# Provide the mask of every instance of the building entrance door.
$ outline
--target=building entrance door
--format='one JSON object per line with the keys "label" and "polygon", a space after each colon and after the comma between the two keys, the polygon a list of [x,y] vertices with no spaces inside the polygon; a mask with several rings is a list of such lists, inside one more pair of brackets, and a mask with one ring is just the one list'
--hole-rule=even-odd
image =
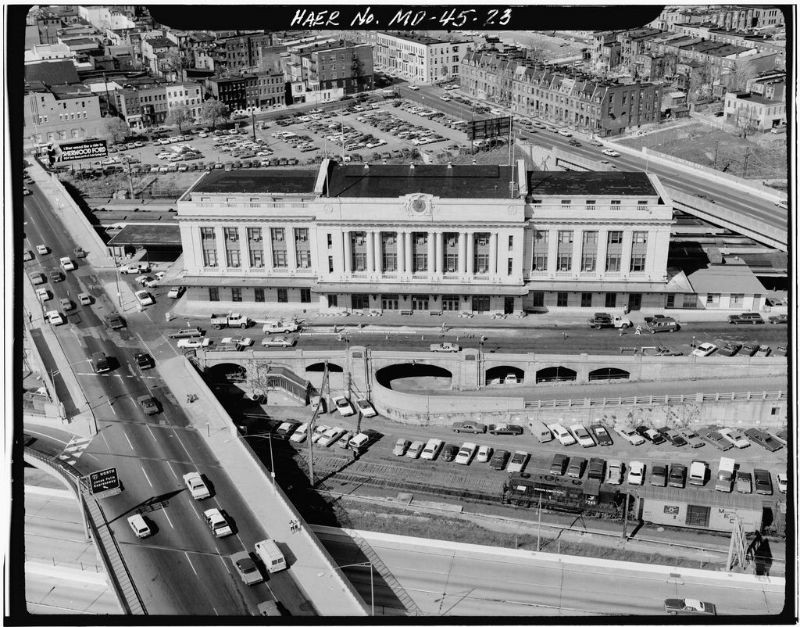
{"label": "building entrance door", "polygon": [[504,302],[504,314],[514,314],[514,297],[505,297]]}
{"label": "building entrance door", "polygon": [[630,293],[628,301],[628,311],[636,311],[641,309],[641,303],[642,297],[641,293]]}
{"label": "building entrance door", "polygon": [[478,313],[484,313],[490,311],[490,296],[473,296],[472,298],[473,312]]}

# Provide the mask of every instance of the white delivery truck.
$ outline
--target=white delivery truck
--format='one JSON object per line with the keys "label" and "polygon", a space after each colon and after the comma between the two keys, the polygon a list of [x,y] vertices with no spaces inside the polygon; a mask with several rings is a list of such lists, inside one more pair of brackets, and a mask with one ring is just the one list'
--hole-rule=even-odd
{"label": "white delivery truck", "polygon": [[695,460],[690,464],[689,479],[689,485],[695,485],[702,486],[705,484],[705,480],[707,469],[707,462]]}
{"label": "white delivery truck", "polygon": [[540,443],[545,443],[550,441],[553,439],[553,435],[549,428],[542,423],[538,421],[529,421],[529,427],[532,434],[537,438]]}
{"label": "white delivery truck", "polygon": [[734,479],[735,461],[733,458],[721,457],[719,463],[718,471],[715,484],[715,490],[731,493],[732,492]]}
{"label": "white delivery truck", "polygon": [[270,539],[265,539],[255,544],[255,552],[261,560],[266,568],[271,573],[278,572],[287,568],[287,565],[284,556],[274,540]]}

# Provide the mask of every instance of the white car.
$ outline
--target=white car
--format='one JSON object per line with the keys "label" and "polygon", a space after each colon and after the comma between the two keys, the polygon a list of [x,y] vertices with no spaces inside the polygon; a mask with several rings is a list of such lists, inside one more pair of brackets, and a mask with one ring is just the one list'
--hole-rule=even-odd
{"label": "white car", "polygon": [[329,447],[347,432],[344,427],[335,427],[326,431],[319,439],[317,443],[319,446]]}
{"label": "white car", "polygon": [[444,446],[444,442],[440,439],[435,438],[431,438],[425,445],[422,451],[421,456],[422,459],[433,460],[439,453]]}
{"label": "white car", "polygon": [[47,320],[47,322],[55,326],[58,326],[64,324],[65,320],[63,316],[60,312],[53,310],[46,312],[45,316]]}
{"label": "white car", "polygon": [[413,441],[406,452],[404,456],[414,459],[418,459],[425,446],[425,442],[421,441]]}
{"label": "white car", "polygon": [[629,485],[643,485],[645,467],[643,463],[638,461],[631,461],[629,465],[629,469],[627,481]]}
{"label": "white car", "polygon": [[615,426],[614,431],[630,444],[636,446],[644,444],[645,440],[642,436],[635,432],[633,429],[625,428],[621,426]]}
{"label": "white car", "polygon": [[504,382],[507,384],[514,384],[519,383],[519,379],[516,374],[510,373],[509,373],[504,377]]}
{"label": "white car", "polygon": [[718,349],[714,343],[704,342],[699,345],[692,351],[692,355],[699,357],[703,357],[707,356],[711,354]]}
{"label": "white car", "polygon": [[211,496],[210,492],[200,473],[195,471],[183,475],[183,479],[192,497],[196,500],[200,500]]}
{"label": "white car", "polygon": [[140,290],[135,292],[135,296],[139,302],[142,306],[153,305],[155,301],[154,300],[150,293],[145,290]]}
{"label": "white car", "polygon": [[565,137],[572,137],[572,135],[570,131],[566,129],[560,129],[557,131],[559,135],[561,135]]}
{"label": "white car", "polygon": [[75,265],[69,257],[62,257],[59,261],[62,268],[66,271],[70,271],[75,270]]}
{"label": "white car", "polygon": [[39,288],[36,290],[37,298],[41,301],[39,302],[44,302],[52,298],[52,296],[49,291],[45,288]]}
{"label": "white car", "polygon": [[43,255],[50,253],[49,249],[46,245],[40,244],[36,246],[36,250],[38,254]]}
{"label": "white car", "polygon": [[777,484],[779,492],[783,494],[786,494],[788,486],[788,478],[787,473],[777,473]]}
{"label": "white car", "polygon": [[507,472],[522,472],[530,457],[529,453],[525,451],[515,451],[511,457],[507,467]]}
{"label": "white car", "polygon": [[270,336],[265,338],[261,342],[263,346],[268,347],[276,347],[287,348],[291,347],[295,345],[297,341],[294,336],[276,336],[274,337]]}
{"label": "white car", "polygon": [[439,98],[443,101],[451,101],[451,99],[450,97],[446,95],[443,95]]}
{"label": "white car", "polygon": [[477,444],[470,442],[465,442],[461,447],[456,457],[455,462],[462,465],[468,465],[472,460],[477,450]]}
{"label": "white car", "polygon": [[750,442],[742,433],[730,428],[718,429],[718,433],[726,440],[733,444],[737,448],[741,449],[749,446]]}
{"label": "white car", "polygon": [[554,423],[554,424],[547,425],[548,429],[552,432],[554,436],[562,445],[567,446],[574,444],[576,441],[572,435],[566,428],[559,424]]}
{"label": "white car", "polygon": [[602,150],[602,154],[603,154],[610,157],[619,157],[620,153],[611,149],[606,149]]}
{"label": "white car", "polygon": [[332,399],[339,413],[344,417],[354,415],[355,411],[352,406],[350,402],[343,396],[337,396]]}
{"label": "white car", "polygon": [[573,424],[570,428],[578,443],[583,447],[587,448],[597,446],[594,440],[583,425],[579,424]]}
{"label": "white car", "polygon": [[476,458],[477,462],[484,463],[488,462],[491,457],[493,453],[493,448],[489,446],[485,445],[481,445],[478,449]]}
{"label": "white car", "polygon": [[407,451],[411,444],[411,442],[404,438],[399,438],[396,443],[392,451],[393,455],[400,457],[405,455]]}
{"label": "white car", "polygon": [[302,443],[307,437],[307,433],[309,425],[308,423],[304,423],[299,426],[289,438],[291,442]]}
{"label": "white car", "polygon": [[314,430],[311,437],[313,443],[317,443],[327,431],[331,429],[331,427],[327,425],[317,425]]}
{"label": "white car", "polygon": [[172,288],[171,288],[167,294],[168,298],[176,299],[180,297],[184,293],[185,289],[183,286],[177,286]]}
{"label": "white car", "polygon": [[142,285],[144,286],[146,282],[150,281],[155,279],[152,276],[148,275],[143,275],[136,278],[135,281],[137,284]]}
{"label": "white car", "polygon": [[368,418],[377,416],[377,412],[369,401],[365,399],[359,399],[355,402],[358,409],[362,416]]}
{"label": "white car", "polygon": [[193,349],[205,347],[209,346],[211,343],[211,338],[184,338],[178,340],[177,344],[177,348],[184,348]]}
{"label": "white car", "polygon": [[415,91],[419,90],[419,87],[416,85],[410,85],[408,88],[411,90]]}
{"label": "white car", "polygon": [[215,508],[207,510],[204,511],[205,520],[215,537],[219,538],[228,536],[234,534],[228,522],[219,510]]}

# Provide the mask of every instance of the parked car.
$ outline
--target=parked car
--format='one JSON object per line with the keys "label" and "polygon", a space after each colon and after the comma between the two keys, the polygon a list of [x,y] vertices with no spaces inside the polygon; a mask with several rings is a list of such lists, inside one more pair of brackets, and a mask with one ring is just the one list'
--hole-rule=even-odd
{"label": "parked car", "polygon": [[291,442],[300,443],[305,441],[308,433],[309,423],[302,423],[292,434],[289,439]]}
{"label": "parked car", "polygon": [[651,468],[651,472],[650,485],[658,487],[667,487],[668,467],[666,464],[653,464]]}
{"label": "parked car", "polygon": [[580,424],[572,424],[570,429],[578,443],[585,448],[596,446],[596,443],[584,426]]}
{"label": "parked car", "polygon": [[742,345],[736,342],[727,342],[717,341],[718,349],[718,354],[725,356],[734,356],[740,350]]}
{"label": "parked car", "polygon": [[750,442],[743,433],[735,429],[729,428],[722,428],[717,431],[722,437],[730,442],[738,449],[746,448],[750,446]]}
{"label": "parked car", "polygon": [[477,451],[477,444],[470,442],[464,442],[458,452],[455,460],[457,464],[466,465],[470,464]]}
{"label": "parked car", "polygon": [[732,448],[734,444],[725,438],[714,428],[708,427],[697,429],[697,433],[700,438],[724,452]]}
{"label": "parked car", "polygon": [[317,442],[318,445],[324,447],[329,447],[339,439],[347,430],[343,427],[334,427],[329,429],[321,436]]}
{"label": "parked car", "polygon": [[647,440],[651,442],[656,445],[660,445],[666,441],[662,434],[657,431],[656,429],[643,425],[636,428],[636,432]]}
{"label": "parked car", "polygon": [[630,444],[636,446],[643,444],[646,440],[634,430],[627,427],[619,426],[619,425],[614,427],[614,431]]}
{"label": "parked car", "polygon": [[620,485],[622,482],[624,474],[624,464],[618,460],[609,460],[607,466],[606,483],[610,485]]}
{"label": "parked car", "polygon": [[684,438],[688,446],[692,448],[699,448],[705,446],[705,442],[701,440],[698,434],[694,431],[688,428],[684,428],[679,431],[680,435]]}
{"label": "parked car", "polygon": [[522,435],[524,432],[523,426],[501,423],[489,425],[488,432],[493,435]]}
{"label": "parked car", "polygon": [[494,453],[489,463],[490,467],[494,470],[502,471],[505,468],[510,456],[509,451],[503,450],[499,450]]}
{"label": "parked car", "polygon": [[446,444],[443,449],[441,454],[441,458],[446,462],[450,462],[454,461],[459,451],[459,447],[455,445],[451,444]]}
{"label": "parked car", "polygon": [[744,434],[752,441],[766,449],[770,452],[774,452],[782,448],[783,444],[767,432],[756,428],[752,428],[745,430]]}
{"label": "parked car", "polygon": [[736,477],[735,481],[736,491],[743,494],[752,494],[752,475],[748,472],[737,470],[736,473]]}
{"label": "parked car", "polygon": [[673,463],[670,467],[669,474],[669,478],[668,482],[670,487],[681,488],[685,488],[687,469],[685,465],[678,463]]}
{"label": "parked car", "polygon": [[176,299],[181,297],[185,291],[185,287],[181,286],[176,286],[171,288],[167,294],[168,298]]}
{"label": "parked car", "polygon": [[524,469],[531,455],[525,451],[515,451],[507,467],[507,472],[522,472]]}
{"label": "parked car", "polygon": [[678,447],[685,446],[687,442],[681,434],[677,431],[673,429],[666,427],[662,427],[658,429],[658,430],[666,440],[670,442],[674,446]]}
{"label": "parked car", "polygon": [[153,305],[155,302],[151,294],[145,290],[135,291],[135,294],[134,294],[140,305],[145,306],[149,305]]}
{"label": "parked car", "polygon": [[692,615],[696,616],[709,615],[716,615],[716,606],[712,603],[704,602],[694,599],[687,598],[683,599],[666,599],[664,603],[665,610],[668,614],[677,615]]}
{"label": "parked car", "polygon": [[788,478],[787,473],[782,472],[777,474],[777,481],[778,489],[781,494],[786,494],[788,487]]}
{"label": "parked car", "polygon": [[490,462],[489,461],[492,456],[493,448],[486,445],[482,445],[478,447],[476,458],[477,462],[484,463]]}
{"label": "parked car", "polygon": [[422,451],[426,443],[422,441],[413,441],[408,448],[405,454],[408,457],[415,459],[419,458]]}
{"label": "parked car", "polygon": [[156,400],[149,394],[145,394],[137,397],[137,401],[145,414],[148,415],[153,415],[159,413],[160,409]]}
{"label": "parked car", "polygon": [[352,406],[350,402],[343,396],[337,396],[332,399],[335,406],[337,410],[343,417],[355,415],[355,411]]}
{"label": "parked car", "polygon": [[411,441],[404,438],[399,438],[396,442],[392,452],[396,456],[404,456],[408,450],[411,445]]}
{"label": "parked car", "polygon": [[729,324],[764,324],[764,320],[759,313],[752,312],[743,312],[745,313],[729,315],[728,320]]}
{"label": "parked car", "polygon": [[566,472],[567,476],[571,477],[575,479],[580,479],[584,471],[587,462],[586,458],[580,457],[572,457],[567,467],[567,471]]}
{"label": "parked car", "polygon": [[757,468],[753,470],[755,485],[755,490],[757,494],[766,495],[771,495],[773,492],[773,488],[770,474],[768,470]]}
{"label": "parked car", "polygon": [[629,465],[628,480],[628,485],[643,485],[645,473],[645,466],[642,462],[636,461],[631,461]]}
{"label": "parked car", "polygon": [[555,423],[546,426],[551,430],[551,431],[556,439],[564,446],[568,446],[575,443],[576,441],[572,435],[566,428],[559,424]]}
{"label": "parked car", "polygon": [[788,314],[777,314],[779,315],[769,316],[768,320],[770,324],[788,324]]}
{"label": "parked car", "polygon": [[609,446],[613,445],[613,441],[606,427],[602,425],[596,424],[591,424],[589,428],[594,436],[595,439],[600,446]]}
{"label": "parked car", "polygon": [[760,346],[756,343],[749,342],[744,344],[743,344],[739,352],[739,356],[740,355],[751,357],[757,354],[759,350]]}
{"label": "parked car", "polygon": [[124,328],[126,324],[123,318],[118,314],[110,314],[105,317],[106,326],[113,330],[118,330]]}
{"label": "parked car", "polygon": [[457,422],[453,424],[452,428],[454,432],[459,433],[463,432],[466,433],[485,433],[487,429],[486,425],[481,424],[474,421],[463,421],[461,422]]}
{"label": "parked car", "polygon": [[696,347],[692,352],[692,355],[699,357],[704,357],[708,356],[718,349],[715,344],[707,342],[703,342]]}

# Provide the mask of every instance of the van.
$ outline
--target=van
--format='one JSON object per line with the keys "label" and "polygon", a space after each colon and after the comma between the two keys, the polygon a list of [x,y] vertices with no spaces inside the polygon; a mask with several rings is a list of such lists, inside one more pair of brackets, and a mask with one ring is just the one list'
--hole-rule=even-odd
{"label": "van", "polygon": [[348,443],[348,446],[350,449],[359,453],[366,449],[370,442],[370,436],[365,433],[359,433],[351,438]]}
{"label": "van", "polygon": [[696,460],[691,462],[689,473],[689,484],[691,485],[704,486],[707,470],[707,463]]}
{"label": "van", "polygon": [[543,423],[539,422],[529,422],[529,427],[532,434],[536,436],[536,437],[540,443],[545,443],[551,441],[553,438],[553,434]]}
{"label": "van", "polygon": [[261,560],[269,573],[273,573],[281,571],[287,568],[287,565],[284,556],[274,540],[270,539],[265,539],[255,544],[255,552]]}
{"label": "van", "polygon": [[152,535],[152,531],[143,517],[139,514],[135,514],[127,518],[128,524],[138,539],[144,538]]}
{"label": "van", "polygon": [[91,360],[93,369],[96,373],[100,373],[107,372],[111,370],[108,358],[103,352],[96,352],[92,354]]}
{"label": "van", "polygon": [[729,493],[732,492],[734,479],[735,460],[731,458],[721,457],[719,461],[719,465],[715,485],[715,490]]}

